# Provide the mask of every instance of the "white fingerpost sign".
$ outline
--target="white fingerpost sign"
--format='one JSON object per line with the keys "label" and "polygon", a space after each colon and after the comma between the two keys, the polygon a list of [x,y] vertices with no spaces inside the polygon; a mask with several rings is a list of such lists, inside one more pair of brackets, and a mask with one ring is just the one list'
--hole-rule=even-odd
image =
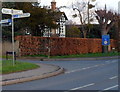
{"label": "white fingerpost sign", "polygon": [[2,13],[5,14],[15,15],[16,14],[23,14],[23,10],[10,9],[6,8],[2,8]]}
{"label": "white fingerpost sign", "polygon": [[25,13],[21,14],[13,15],[13,18],[19,18],[30,17],[30,13]]}

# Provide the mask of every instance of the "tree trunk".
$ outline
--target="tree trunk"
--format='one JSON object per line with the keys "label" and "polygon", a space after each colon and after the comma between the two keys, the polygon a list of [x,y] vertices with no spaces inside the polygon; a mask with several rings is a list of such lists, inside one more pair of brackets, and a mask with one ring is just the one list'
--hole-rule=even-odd
{"label": "tree trunk", "polygon": [[86,38],[86,34],[87,34],[85,30],[84,29],[83,34],[84,38]]}
{"label": "tree trunk", "polygon": [[[108,53],[108,46],[102,45],[102,53]],[[101,37],[103,35],[107,35],[106,29],[104,27],[101,32]]]}

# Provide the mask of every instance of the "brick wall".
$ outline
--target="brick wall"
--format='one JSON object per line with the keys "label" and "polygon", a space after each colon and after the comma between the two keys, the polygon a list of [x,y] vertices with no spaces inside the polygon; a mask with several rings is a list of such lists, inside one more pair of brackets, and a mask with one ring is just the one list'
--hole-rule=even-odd
{"label": "brick wall", "polygon": [[[79,38],[52,38],[42,37],[26,36],[17,36],[16,39],[17,40],[19,41],[19,45],[20,53],[21,56],[26,55],[32,55],[43,54],[47,55],[48,53],[48,48],[50,48],[50,55],[65,55],[74,54],[89,53],[93,53],[102,52],[102,50],[101,39],[95,39]],[[111,44],[110,48],[116,48],[117,46],[116,47],[116,42],[115,40],[111,40]]]}

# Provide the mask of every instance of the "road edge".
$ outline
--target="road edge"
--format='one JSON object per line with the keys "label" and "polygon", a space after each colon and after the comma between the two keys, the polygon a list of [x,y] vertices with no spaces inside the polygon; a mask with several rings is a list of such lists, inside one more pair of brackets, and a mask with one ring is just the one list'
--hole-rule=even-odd
{"label": "road edge", "polygon": [[46,73],[41,75],[33,76],[30,77],[17,79],[8,81],[4,81],[3,83],[3,80],[0,84],[0,85],[4,86],[14,84],[26,82],[35,80],[42,79],[50,77],[56,76],[60,74],[64,73],[64,68],[62,68],[58,66],[58,69],[52,72]]}

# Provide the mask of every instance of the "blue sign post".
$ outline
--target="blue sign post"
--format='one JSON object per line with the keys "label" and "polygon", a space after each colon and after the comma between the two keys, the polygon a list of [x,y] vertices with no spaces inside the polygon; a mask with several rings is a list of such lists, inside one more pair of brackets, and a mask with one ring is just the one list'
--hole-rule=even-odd
{"label": "blue sign post", "polygon": [[102,44],[103,46],[107,46],[110,45],[110,36],[108,35],[102,35]]}

